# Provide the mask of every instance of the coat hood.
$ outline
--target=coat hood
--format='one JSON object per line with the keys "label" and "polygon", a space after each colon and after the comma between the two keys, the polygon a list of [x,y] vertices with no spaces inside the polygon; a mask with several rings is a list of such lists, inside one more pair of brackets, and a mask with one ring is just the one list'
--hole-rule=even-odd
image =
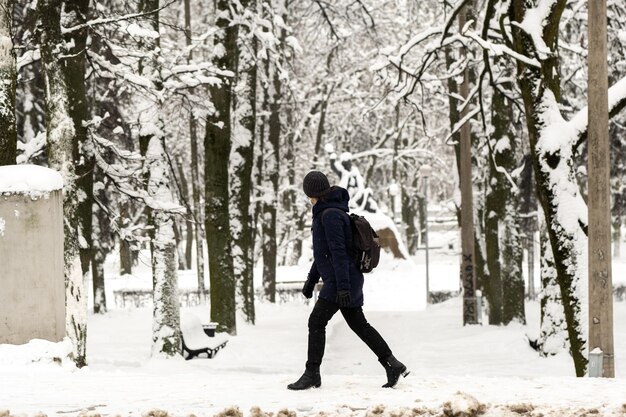
{"label": "coat hood", "polygon": [[335,208],[340,209],[346,212],[349,212],[349,201],[350,197],[348,191],[341,187],[337,186],[333,186],[328,193],[318,200],[318,202],[314,205],[312,209],[314,218],[320,213],[324,210],[328,208]]}

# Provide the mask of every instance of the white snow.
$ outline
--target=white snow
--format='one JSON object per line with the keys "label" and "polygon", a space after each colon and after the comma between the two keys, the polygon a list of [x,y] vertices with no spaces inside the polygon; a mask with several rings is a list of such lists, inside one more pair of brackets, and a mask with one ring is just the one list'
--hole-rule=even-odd
{"label": "white snow", "polygon": [[13,194],[22,193],[48,193],[63,188],[63,180],[61,174],[54,170],[40,166],[34,165],[11,165],[9,166],[0,166],[0,193],[9,193]]}
{"label": "white snow", "polygon": [[545,43],[543,39],[543,30],[547,22],[547,18],[553,7],[555,7],[556,0],[539,0],[536,7],[526,10],[523,21],[518,24],[514,22],[511,23],[519,27],[529,34],[532,39],[540,59],[545,60],[552,52],[550,49]]}
{"label": "white snow", "polygon": [[[328,325],[327,344],[322,370],[323,388],[302,392],[289,392],[285,386],[301,375],[306,358],[307,322],[312,305],[302,301],[282,304],[257,303],[257,324],[252,327],[239,318],[237,336],[229,338],[229,343],[214,359],[166,360],[151,358],[152,326],[152,309],[150,305],[137,309],[119,309],[113,304],[112,289],[124,287],[152,287],[150,262],[147,249],[141,255],[135,278],[114,277],[119,255],[112,252],[105,266],[109,312],[104,315],[89,315],[88,344],[89,367],[81,369],[57,365],[53,358],[72,350],[69,345],[37,341],[21,346],[0,345],[0,409],[9,409],[12,415],[42,413],[72,417],[91,411],[104,415],[143,415],[154,409],[167,410],[171,416],[213,416],[229,407],[237,407],[247,416],[252,406],[275,414],[286,407],[301,416],[316,416],[322,412],[331,416],[372,417],[415,416],[412,410],[423,410],[422,415],[458,415],[478,407],[486,410],[486,416],[512,416],[509,408],[534,410],[532,415],[557,416],[577,416],[586,414],[581,409],[599,409],[595,415],[621,417],[626,381],[621,359],[626,356],[626,303],[615,303],[615,339],[617,376],[615,380],[575,378],[571,358],[563,350],[555,356],[544,358],[529,347],[527,336],[533,338],[539,333],[540,311],[538,301],[528,302],[526,306],[528,325],[513,324],[505,327],[461,325],[461,300],[457,298],[422,309],[416,307],[417,293],[407,284],[424,279],[424,253],[409,262],[398,261],[385,254],[378,269],[365,277],[365,313],[368,320],[387,340],[395,355],[409,366],[413,373],[392,390],[379,388],[385,379],[383,370],[367,347],[353,334],[338,313]],[[431,245],[445,247],[431,251],[431,291],[459,290],[458,254],[444,246],[456,233],[431,233]],[[308,263],[305,258],[299,266],[278,268],[279,281],[305,279]],[[205,323],[210,321],[208,305],[181,309],[183,327],[190,315]],[[191,270],[181,273],[179,288],[192,288],[197,279]],[[626,261],[614,263],[616,284],[626,281]]]}
{"label": "white snow", "polygon": [[57,343],[40,339],[33,339],[28,343],[21,345],[0,344],[0,369],[16,368],[20,371],[27,370],[29,365],[37,364],[54,365],[62,365],[70,369],[75,369],[74,362],[69,358],[72,351],[72,344],[68,337]]}

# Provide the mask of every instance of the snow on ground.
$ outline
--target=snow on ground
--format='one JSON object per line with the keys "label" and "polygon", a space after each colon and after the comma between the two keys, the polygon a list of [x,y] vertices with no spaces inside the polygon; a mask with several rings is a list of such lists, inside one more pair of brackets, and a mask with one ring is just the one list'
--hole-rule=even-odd
{"label": "snow on ground", "polygon": [[[288,392],[286,385],[301,376],[306,358],[307,320],[312,306],[299,302],[281,304],[257,303],[257,326],[250,326],[239,320],[238,333],[213,360],[150,359],[152,316],[151,306],[138,309],[114,309],[113,298],[109,298],[111,311],[105,315],[89,317],[88,340],[89,367],[78,370],[66,364],[59,365],[48,357],[63,354],[63,346],[44,346],[48,353],[36,363],[27,363],[27,356],[36,354],[36,343],[21,347],[0,345],[0,410],[7,409],[14,415],[44,413],[48,415],[157,415],[155,409],[166,410],[173,416],[212,416],[236,406],[247,416],[270,417],[250,408],[258,407],[265,412],[294,417],[279,410],[288,409],[300,416],[411,417],[420,415],[449,416],[464,410],[468,416],[481,412],[488,416],[572,416],[595,415],[622,416],[626,413],[626,369],[621,358],[626,358],[626,303],[615,303],[616,380],[575,378],[571,360],[566,353],[550,358],[541,358],[528,346],[527,335],[535,337],[539,328],[539,304],[531,301],[526,306],[528,326],[516,324],[505,327],[475,326],[463,327],[461,321],[461,301],[458,297],[422,310],[413,303],[420,290],[401,286],[388,294],[378,289],[395,277],[423,279],[425,266],[421,252],[413,266],[383,265],[383,274],[366,276],[366,313],[369,320],[388,341],[395,355],[409,366],[413,373],[392,390],[380,388],[385,381],[384,370],[338,314],[329,325],[321,388],[304,392]],[[431,290],[455,291],[458,287],[458,257],[444,248],[431,253]],[[142,258],[135,277],[116,277],[109,272],[108,288],[144,288],[150,285],[149,266]],[[284,281],[305,279],[308,265],[279,268],[279,279]],[[209,322],[208,306],[182,308],[183,320],[191,314]],[[626,263],[619,259],[614,266],[615,282],[625,282]],[[181,287],[194,288],[195,274],[185,271],[180,278]],[[114,269],[115,260],[110,259],[107,270]],[[231,409],[225,415],[239,417]]]}
{"label": "snow on ground", "polygon": [[[79,370],[47,364],[0,363],[0,408],[19,414],[75,415],[90,408],[103,415],[138,415],[153,409],[164,409],[177,416],[211,416],[231,406],[238,406],[246,415],[253,405],[271,413],[287,408],[305,416],[323,412],[335,415],[397,415],[402,407],[408,415],[440,413],[444,403],[468,403],[467,399],[454,395],[459,392],[471,395],[491,412],[504,413],[506,407],[529,409],[529,404],[544,415],[582,415],[580,409],[598,408],[601,415],[620,415],[622,404],[626,403],[626,381],[620,359],[626,357],[626,303],[617,303],[615,316],[618,379],[575,379],[569,357],[565,354],[551,358],[540,358],[525,341],[526,327],[519,325],[497,328],[487,326],[463,327],[461,323],[461,302],[456,298],[421,311],[401,312],[368,312],[368,320],[385,336],[397,357],[408,365],[413,373],[392,390],[380,388],[385,379],[383,370],[369,351],[338,316],[330,323],[325,361],[322,367],[323,388],[302,392],[289,392],[285,387],[302,373],[306,352],[306,324],[310,307],[303,304],[274,305],[258,303],[258,325],[250,326],[239,322],[239,334],[212,360],[150,360],[151,308],[115,310],[103,316],[90,316],[88,344],[89,367]],[[534,302],[527,304],[529,327],[538,327],[538,304]],[[182,312],[208,319],[207,307],[195,307]],[[383,410],[375,407],[384,403]]]}

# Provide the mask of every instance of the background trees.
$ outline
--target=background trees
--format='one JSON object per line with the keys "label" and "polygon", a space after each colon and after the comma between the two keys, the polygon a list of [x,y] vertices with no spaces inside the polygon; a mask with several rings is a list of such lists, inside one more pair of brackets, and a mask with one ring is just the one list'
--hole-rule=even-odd
{"label": "background trees", "polygon": [[[93,276],[93,312],[105,312],[103,264],[110,251],[119,251],[120,275],[131,273],[141,248],[151,247],[155,297],[154,326],[155,353],[175,354],[179,346],[176,295],[177,268],[196,269],[199,295],[209,287],[211,316],[223,330],[235,335],[238,309],[248,323],[256,322],[255,298],[275,302],[277,266],[307,261],[308,203],[300,194],[300,180],[309,169],[327,170],[335,160],[356,165],[382,208],[402,226],[407,245],[413,254],[423,245],[425,212],[423,182],[418,173],[423,163],[435,167],[428,200],[459,208],[458,192],[461,131],[471,137],[477,285],[485,294],[490,325],[525,321],[522,263],[524,252],[533,257],[539,223],[544,225],[541,244],[543,326],[539,346],[545,355],[568,339],[578,375],[585,370],[586,194],[586,69],[585,6],[561,0],[541,1],[415,2],[252,0],[205,2],[197,0],[42,0],[1,3],[0,28],[0,163],[46,163],[62,172],[65,179],[66,271],[77,362],[84,365],[85,280]],[[612,170],[614,249],[618,253],[624,214],[623,114],[626,69],[622,38],[625,11],[620,1],[609,1],[609,37],[613,163]],[[204,246],[207,250],[209,283],[205,279]]]}

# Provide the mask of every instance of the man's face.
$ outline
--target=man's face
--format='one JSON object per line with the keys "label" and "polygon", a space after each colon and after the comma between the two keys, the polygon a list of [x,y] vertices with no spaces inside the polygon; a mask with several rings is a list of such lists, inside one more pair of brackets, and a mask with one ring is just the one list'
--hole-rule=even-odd
{"label": "man's face", "polygon": [[318,198],[313,197],[309,197],[309,199],[312,205],[315,205],[317,203],[318,199]]}

